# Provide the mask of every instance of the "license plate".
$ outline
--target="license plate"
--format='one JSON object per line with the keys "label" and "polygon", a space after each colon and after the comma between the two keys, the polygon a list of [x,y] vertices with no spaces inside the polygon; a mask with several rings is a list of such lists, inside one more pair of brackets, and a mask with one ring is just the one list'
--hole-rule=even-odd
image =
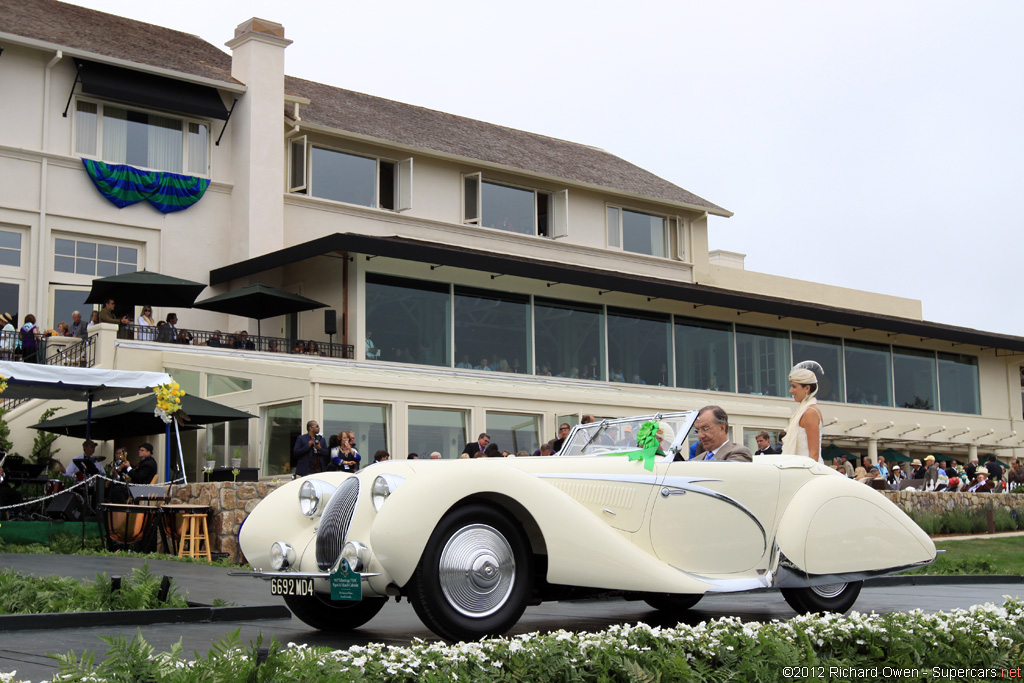
{"label": "license plate", "polygon": [[271,595],[310,596],[314,596],[314,580],[310,578],[275,577],[270,579],[271,589]]}

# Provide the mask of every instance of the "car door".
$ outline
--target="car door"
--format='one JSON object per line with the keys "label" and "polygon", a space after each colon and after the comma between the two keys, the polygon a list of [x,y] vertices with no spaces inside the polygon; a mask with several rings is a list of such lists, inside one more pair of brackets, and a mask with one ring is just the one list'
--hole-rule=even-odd
{"label": "car door", "polygon": [[685,571],[703,574],[723,574],[747,571],[758,565],[768,554],[777,511],[780,476],[776,466],[769,464],[710,461],[672,462],[666,466],[652,507],[650,531],[653,550],[661,560]]}

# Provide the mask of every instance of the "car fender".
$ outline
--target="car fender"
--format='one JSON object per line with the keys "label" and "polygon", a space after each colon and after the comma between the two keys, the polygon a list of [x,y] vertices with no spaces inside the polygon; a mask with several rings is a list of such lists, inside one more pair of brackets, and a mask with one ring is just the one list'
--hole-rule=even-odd
{"label": "car fender", "polygon": [[[478,461],[470,468],[437,468],[436,473],[418,467],[415,485],[410,481],[397,488],[384,504],[372,524],[370,544],[375,556],[397,585],[404,586],[411,578],[433,531],[447,512],[466,499],[490,500],[500,506],[502,498],[513,501],[527,511],[541,539],[548,556],[547,580],[551,583],[609,589],[679,593],[704,593],[710,585],[667,565],[635,545],[621,532],[615,530],[566,494],[539,477],[499,462]],[[483,481],[489,482],[486,489],[480,488]],[[507,511],[515,505],[504,505]]]}
{"label": "car fender", "polygon": [[897,506],[879,492],[861,483],[842,477],[813,477],[795,493],[780,519],[776,542],[781,551],[797,568],[811,575],[890,570],[933,561],[936,555],[935,545],[925,532]]}

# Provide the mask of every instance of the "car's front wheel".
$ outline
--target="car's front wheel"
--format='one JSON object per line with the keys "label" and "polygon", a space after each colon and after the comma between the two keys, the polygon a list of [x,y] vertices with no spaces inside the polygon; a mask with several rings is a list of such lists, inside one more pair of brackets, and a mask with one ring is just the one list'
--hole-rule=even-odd
{"label": "car's front wheel", "polygon": [[532,557],[522,531],[516,521],[494,509],[483,505],[468,505],[455,510],[442,519],[431,535],[409,587],[410,599],[418,616],[433,632],[450,641],[469,640],[504,634],[517,622],[524,610],[531,591]]}
{"label": "car's front wheel", "polygon": [[824,612],[844,613],[851,608],[859,595],[863,582],[856,582],[819,585],[800,588],[783,588],[781,591],[788,604],[796,611],[801,614]]}
{"label": "car's front wheel", "polygon": [[285,595],[284,599],[287,606],[296,617],[308,625],[319,630],[337,632],[358,628],[373,618],[385,604],[387,598],[368,598],[357,602],[345,601],[331,601],[329,597],[314,594],[310,596]]}
{"label": "car's front wheel", "polygon": [[643,600],[653,608],[667,613],[674,616],[688,610],[697,604],[703,596],[702,594],[651,594]]}

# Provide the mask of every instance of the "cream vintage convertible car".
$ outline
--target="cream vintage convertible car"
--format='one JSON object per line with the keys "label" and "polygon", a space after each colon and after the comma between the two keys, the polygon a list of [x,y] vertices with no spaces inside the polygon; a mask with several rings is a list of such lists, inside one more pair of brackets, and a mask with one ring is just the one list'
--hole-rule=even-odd
{"label": "cream vintage convertible car", "polygon": [[[575,427],[558,456],[439,461],[401,460],[374,464],[355,474],[329,473],[294,480],[274,491],[247,517],[239,533],[240,547],[258,577],[265,579],[299,619],[316,628],[335,631],[356,628],[373,618],[389,597],[406,596],[425,625],[445,639],[460,640],[504,633],[515,624],[529,604],[601,593],[642,599],[659,610],[678,611],[692,607],[704,594],[776,587],[797,612],[849,610],[865,579],[932,562],[937,552],[931,540],[909,517],[876,491],[801,456],[756,456],[753,463],[685,460],[696,411],[603,421]],[[657,428],[657,450],[637,451],[638,432]]]}

